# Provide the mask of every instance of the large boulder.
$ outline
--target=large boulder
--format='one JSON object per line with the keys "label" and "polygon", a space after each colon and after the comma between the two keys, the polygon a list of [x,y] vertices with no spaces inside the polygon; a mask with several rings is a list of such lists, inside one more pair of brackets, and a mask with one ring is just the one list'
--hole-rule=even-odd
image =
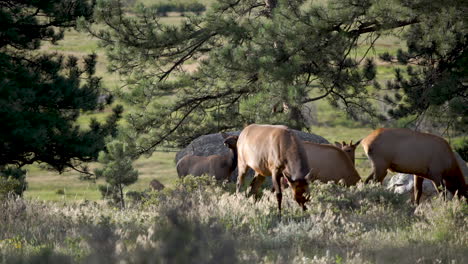
{"label": "large boulder", "polygon": [[[223,145],[224,139],[220,133],[215,133],[201,136],[192,141],[188,146],[181,150],[176,154],[175,160],[176,164],[180,159],[186,155],[208,156],[211,155],[228,153],[229,149]],[[297,134],[301,140],[306,141],[317,143],[326,144],[330,143],[324,138],[320,136],[296,130],[292,130]],[[234,131],[230,132],[225,132],[226,134],[231,135],[240,135],[240,131]],[[231,176],[232,181],[237,178],[237,168]]]}
{"label": "large boulder", "polygon": [[[396,193],[403,194],[409,197],[408,198],[413,200],[414,176],[411,174],[398,173],[389,178],[389,180],[385,184],[387,189],[393,190]],[[423,188],[421,197],[421,201],[423,201],[438,194],[438,193],[433,184],[432,181],[424,179],[423,184]]]}

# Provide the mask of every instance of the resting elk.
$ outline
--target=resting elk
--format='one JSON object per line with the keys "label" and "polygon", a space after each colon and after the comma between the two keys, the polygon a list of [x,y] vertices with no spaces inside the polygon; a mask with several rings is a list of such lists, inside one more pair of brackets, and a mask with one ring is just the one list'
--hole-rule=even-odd
{"label": "resting elk", "polygon": [[191,155],[187,155],[180,159],[176,166],[177,171],[179,178],[187,175],[200,176],[205,174],[210,176],[214,176],[218,180],[223,180],[228,179],[232,172],[236,169],[237,163],[237,150],[236,146],[238,137],[236,136],[230,136],[222,132],[221,135],[224,139],[224,144],[230,149],[229,153],[222,155],[199,156]]}
{"label": "resting elk", "polygon": [[416,204],[419,204],[422,190],[422,183],[424,178],[432,180],[435,187],[444,187],[453,194],[457,192],[459,197],[463,196],[467,198],[467,187],[463,175],[452,150],[449,145],[443,138],[430,134],[417,132],[407,129],[398,129],[382,128],[374,131],[360,142],[363,147],[366,154],[372,163],[373,171],[366,180],[367,183],[371,180],[382,182],[387,173],[387,169],[396,172],[414,174],[414,194]]}
{"label": "resting elk", "polygon": [[245,176],[249,167],[254,170],[255,175],[250,186],[252,194],[256,194],[259,188],[267,176],[271,176],[278,204],[279,216],[281,213],[282,191],[280,185],[282,176],[285,176],[294,194],[294,198],[305,211],[306,209],[305,203],[309,199],[303,195],[308,191],[307,180],[310,174],[306,153],[300,139],[294,133],[285,126],[271,125],[260,125],[252,124],[243,129],[240,135],[237,143],[238,157],[238,166],[237,193],[239,193]]}
{"label": "resting elk", "polygon": [[[336,183],[343,181],[346,186],[354,185],[361,179],[353,164],[354,159],[348,156],[350,152],[346,152],[339,148],[332,145],[320,144],[309,142],[303,142],[307,155],[309,167],[313,167],[314,171],[313,176],[311,176],[310,180],[318,180],[322,182],[327,182],[332,181]],[[352,153],[354,157],[354,149]]]}

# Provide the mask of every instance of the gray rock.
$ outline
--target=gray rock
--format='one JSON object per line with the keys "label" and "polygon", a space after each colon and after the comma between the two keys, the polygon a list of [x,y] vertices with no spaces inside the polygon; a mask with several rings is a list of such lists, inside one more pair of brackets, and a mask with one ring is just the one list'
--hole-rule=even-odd
{"label": "gray rock", "polygon": [[[223,145],[224,140],[220,133],[215,133],[201,136],[192,141],[188,146],[181,150],[176,154],[175,160],[176,164],[180,159],[186,155],[207,156],[211,155],[228,153],[229,149]],[[324,138],[320,136],[296,130],[292,130],[297,134],[301,140],[306,141],[317,143],[326,144],[330,143]],[[231,135],[239,135],[241,131],[234,131],[230,132],[225,132],[226,134]],[[231,176],[232,180],[237,178],[237,168]]]}
{"label": "gray rock", "polygon": [[[410,174],[399,173],[392,176],[386,185],[387,189],[390,189],[397,193],[401,194],[408,193],[413,193],[414,179],[414,175]],[[437,195],[437,191],[433,185],[432,181],[424,179],[423,184],[423,195],[430,196]]]}
{"label": "gray rock", "polygon": [[[207,156],[211,155],[228,153],[229,149],[223,145],[224,140],[220,133],[215,133],[201,136],[192,141],[188,146],[177,153],[175,159],[176,164],[182,157],[188,154],[200,156]],[[301,140],[306,141],[317,143],[326,144],[330,144],[327,140],[320,136],[296,130],[292,130],[297,134]],[[241,131],[235,131],[231,132],[225,132],[226,134],[231,135],[239,135]]]}

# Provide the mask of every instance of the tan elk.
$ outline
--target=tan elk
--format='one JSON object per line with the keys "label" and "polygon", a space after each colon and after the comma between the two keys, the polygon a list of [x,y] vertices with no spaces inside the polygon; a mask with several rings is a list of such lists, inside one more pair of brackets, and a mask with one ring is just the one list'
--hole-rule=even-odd
{"label": "tan elk", "polygon": [[307,155],[305,151],[301,140],[289,129],[285,126],[271,125],[262,125],[252,124],[243,129],[240,135],[237,143],[238,157],[238,166],[237,193],[239,193],[245,176],[249,167],[254,170],[255,176],[250,185],[251,189],[251,194],[256,194],[259,188],[267,176],[271,176],[277,200],[279,214],[281,215],[282,192],[280,184],[283,175],[286,178],[293,192],[295,200],[299,203],[303,210],[306,210],[305,202],[309,199],[303,195],[308,191],[307,179],[311,173],[307,161]]}
{"label": "tan elk", "polygon": [[344,151],[352,161],[353,165],[355,165],[355,151],[361,140],[360,140],[353,144],[352,141],[352,139],[348,145],[344,140],[342,143],[340,143],[335,141],[335,146],[336,146]]}
{"label": "tan elk", "polygon": [[382,128],[374,131],[360,142],[363,147],[366,154],[372,163],[373,171],[366,180],[365,182],[372,180],[382,182],[387,173],[387,169],[396,172],[414,174],[414,194],[416,204],[419,204],[419,200],[421,196],[423,178],[432,180],[436,188],[440,187],[444,187],[453,194],[457,192],[459,196],[467,197],[467,188],[463,175],[452,150],[447,142],[442,138],[431,134],[412,131],[408,129],[390,128]]}
{"label": "tan elk", "polygon": [[[354,185],[361,179],[353,164],[348,152],[346,152],[336,146],[324,144],[318,144],[310,142],[303,142],[307,155],[309,166],[314,169],[314,174],[309,180],[318,180],[325,183],[331,181],[336,183],[343,181],[346,186]],[[354,149],[352,153],[354,154]]]}
{"label": "tan elk", "polygon": [[217,180],[222,180],[229,179],[230,174],[237,168],[237,147],[236,147],[238,136],[230,136],[224,133],[220,133],[224,139],[224,145],[230,149],[229,153],[221,155],[199,156],[191,155],[187,155],[179,160],[176,167],[179,178],[187,175],[200,176],[205,174],[210,176],[214,176]]}

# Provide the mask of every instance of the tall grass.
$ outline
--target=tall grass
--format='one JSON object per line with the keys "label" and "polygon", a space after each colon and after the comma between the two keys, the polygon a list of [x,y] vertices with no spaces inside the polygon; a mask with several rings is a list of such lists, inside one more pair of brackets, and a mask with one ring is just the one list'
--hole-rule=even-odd
{"label": "tall grass", "polygon": [[81,263],[238,263],[466,263],[468,259],[468,217],[468,207],[465,201],[435,199],[416,208],[401,196],[390,192],[377,185],[361,185],[349,188],[333,184],[311,183],[312,200],[308,204],[308,211],[303,212],[292,198],[289,190],[285,190],[283,215],[281,219],[277,216],[275,196],[268,190],[264,191],[262,198],[256,202],[244,195],[230,192],[232,186],[218,186],[209,178],[194,178],[188,177],[171,189],[149,194],[144,200],[122,211],[99,203],[52,203],[33,200],[7,200],[0,203],[0,263],[23,263],[40,260],[52,263],[62,262]]}

